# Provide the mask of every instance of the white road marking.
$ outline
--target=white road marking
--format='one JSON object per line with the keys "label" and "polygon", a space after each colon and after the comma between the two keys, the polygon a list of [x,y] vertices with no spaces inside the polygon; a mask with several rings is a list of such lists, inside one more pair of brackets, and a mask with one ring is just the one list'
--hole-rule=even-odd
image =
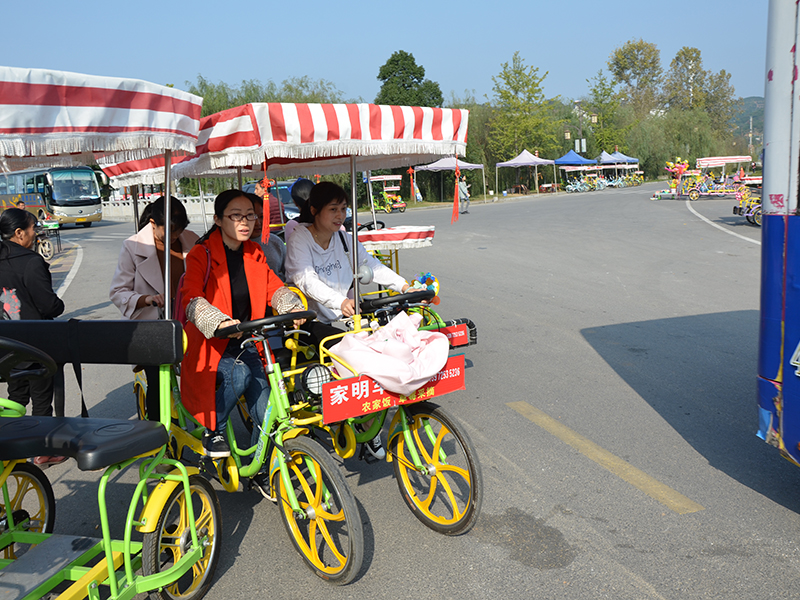
{"label": "white road marking", "polygon": [[82,261],[83,250],[81,246],[77,244],[74,244],[76,248],[76,256],[72,267],[64,280],[56,292],[57,296],[62,299],[72,281],[76,276]]}
{"label": "white road marking", "polygon": [[731,231],[713,222],[707,218],[699,214],[690,204],[690,200],[688,198],[685,202],[688,209],[696,216],[705,222],[718,229],[728,234],[732,235],[748,242],[755,243],[753,244],[761,245],[761,241],[750,238]]}

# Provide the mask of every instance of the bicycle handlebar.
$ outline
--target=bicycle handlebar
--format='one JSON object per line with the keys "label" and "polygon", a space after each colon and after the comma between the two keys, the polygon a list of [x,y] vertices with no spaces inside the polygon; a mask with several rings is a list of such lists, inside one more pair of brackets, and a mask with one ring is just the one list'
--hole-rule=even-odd
{"label": "bicycle handlebar", "polygon": [[214,335],[218,338],[226,338],[235,333],[246,332],[258,329],[277,326],[296,320],[302,319],[311,320],[316,319],[316,313],[313,311],[298,311],[240,323],[217,330]]}
{"label": "bicycle handlebar", "polygon": [[[54,360],[47,354],[39,349],[27,344],[7,338],[0,338],[0,379],[6,382],[11,382],[31,378],[36,379],[50,377],[55,374],[57,368]],[[41,366],[35,368],[15,368],[22,363],[37,363]]]}
{"label": "bicycle handlebar", "polygon": [[431,290],[418,290],[420,291],[408,292],[390,296],[383,298],[362,300],[361,305],[362,312],[368,313],[378,308],[395,304],[405,304],[424,301],[432,299],[436,294]]}

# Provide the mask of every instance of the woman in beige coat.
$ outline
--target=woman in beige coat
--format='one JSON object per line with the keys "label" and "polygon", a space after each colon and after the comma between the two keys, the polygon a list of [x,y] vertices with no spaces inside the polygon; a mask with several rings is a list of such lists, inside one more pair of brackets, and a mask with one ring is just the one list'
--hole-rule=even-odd
{"label": "woman in beige coat", "polygon": [[[165,197],[160,197],[145,208],[139,223],[139,232],[124,241],[110,288],[110,298],[126,318],[136,320],[155,320],[160,317],[159,312],[164,307],[165,221]],[[197,235],[186,229],[189,222],[184,206],[177,199],[171,198],[170,290],[175,294],[180,276],[184,273],[184,259],[198,239]],[[158,385],[148,385],[146,403],[147,415],[150,420],[159,420]],[[158,367],[145,367],[145,373],[149,382],[158,382]]]}

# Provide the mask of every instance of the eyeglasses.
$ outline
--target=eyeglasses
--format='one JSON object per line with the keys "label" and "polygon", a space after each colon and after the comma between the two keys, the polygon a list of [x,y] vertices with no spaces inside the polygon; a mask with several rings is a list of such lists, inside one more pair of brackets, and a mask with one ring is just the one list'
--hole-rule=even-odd
{"label": "eyeglasses", "polygon": [[246,215],[235,213],[233,214],[223,215],[231,219],[234,223],[238,223],[244,220],[250,221],[254,221],[258,219],[258,217],[255,213],[251,213]]}

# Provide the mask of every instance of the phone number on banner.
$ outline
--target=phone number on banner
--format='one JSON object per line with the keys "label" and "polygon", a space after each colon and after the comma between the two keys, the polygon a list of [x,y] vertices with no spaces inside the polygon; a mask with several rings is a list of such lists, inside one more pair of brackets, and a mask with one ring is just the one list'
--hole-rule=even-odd
{"label": "phone number on banner", "polygon": [[324,424],[333,423],[387,409],[391,407],[425,400],[459,390],[465,389],[464,355],[450,356],[444,367],[425,384],[408,396],[394,393],[383,389],[376,381],[365,375],[354,378],[332,381],[323,386],[322,406]]}

